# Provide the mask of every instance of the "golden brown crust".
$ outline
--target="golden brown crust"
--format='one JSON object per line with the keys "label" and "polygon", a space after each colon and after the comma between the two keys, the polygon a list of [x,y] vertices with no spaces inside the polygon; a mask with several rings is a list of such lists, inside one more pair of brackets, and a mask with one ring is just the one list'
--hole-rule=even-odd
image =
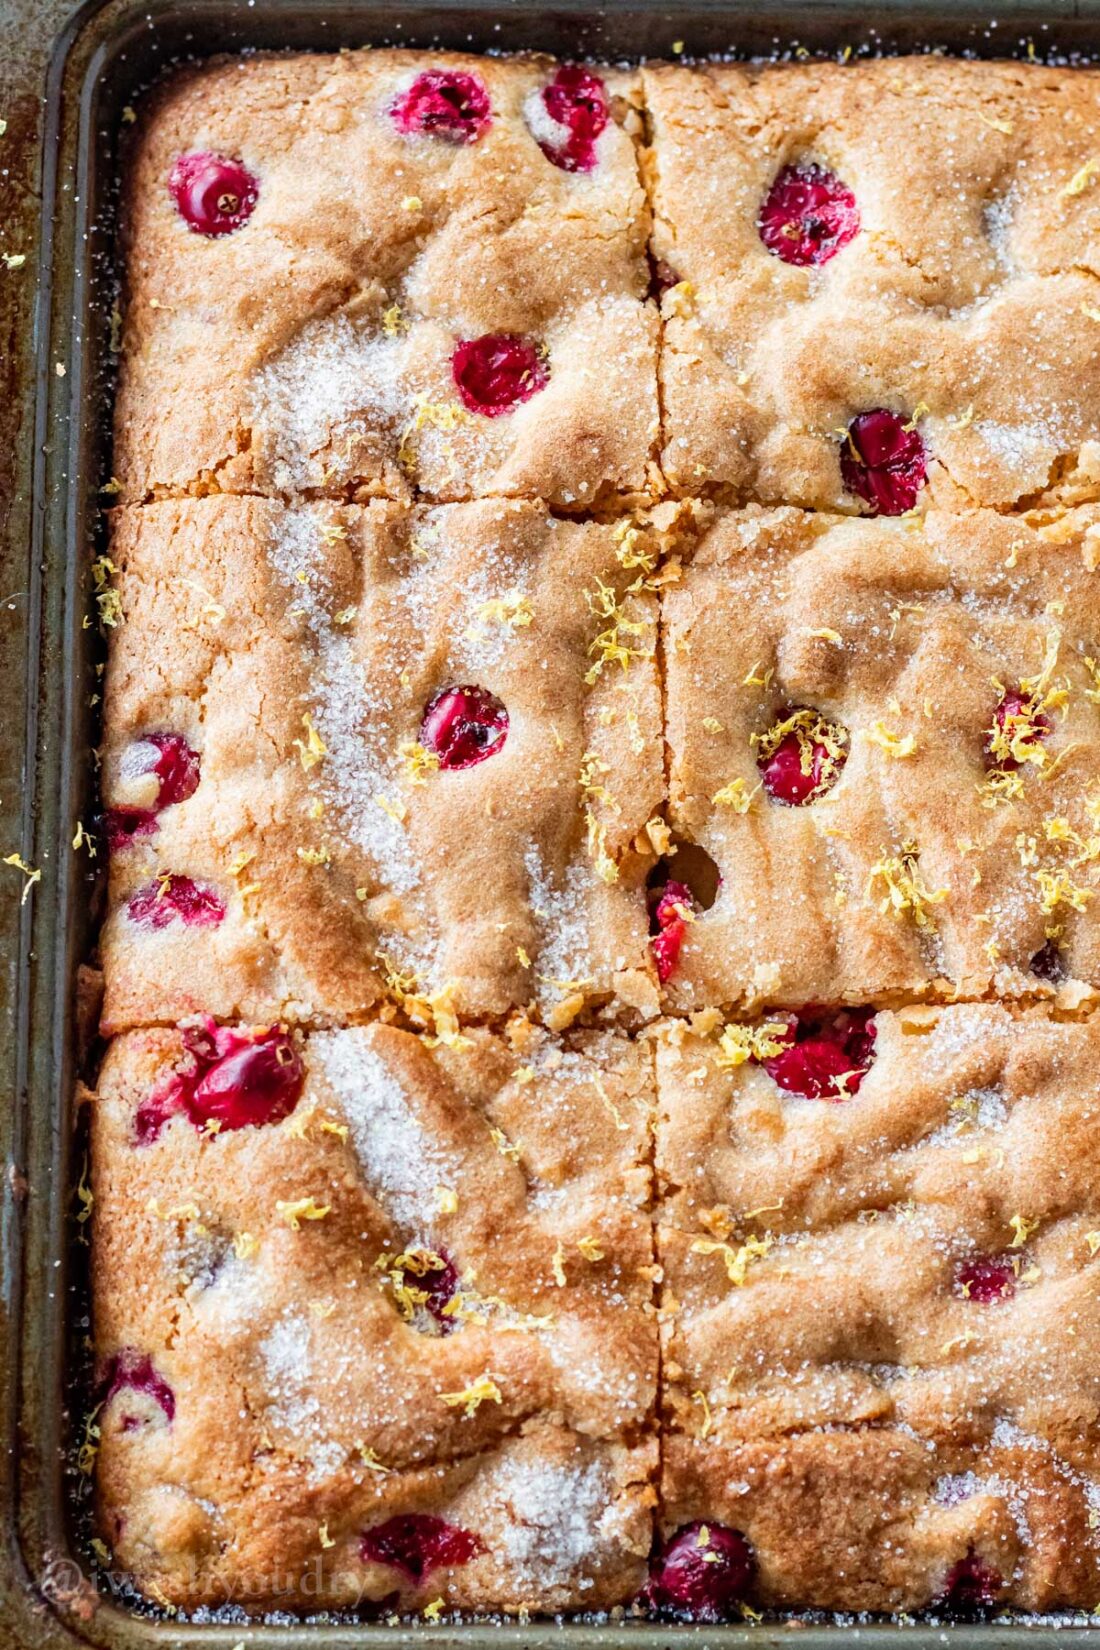
{"label": "golden brown crust", "polygon": [[[107,682],[103,785],[108,806],[146,801],[149,776],[126,780],[127,755],[149,732],[181,732],[199,752],[202,779],[192,797],[159,813],[157,830],[112,855],[111,913],[103,934],[106,1031],[198,1013],[330,1023],[364,1016],[384,995],[441,994],[461,1015],[498,1015],[532,1000],[558,1026],[611,996],[645,1015],[657,1005],[647,946],[643,879],[652,854],[633,845],[661,801],[655,598],[621,562],[624,528],[553,520],[543,506],[503,500],[414,511],[380,501],[364,507],[222,498],[165,502],[117,514],[112,550],[125,622],[115,631]],[[483,686],[504,701],[510,720],[503,750],[466,771],[417,770],[421,717],[434,692],[457,683]],[[152,928],[127,916],[127,901],[165,872],[214,889],[228,913],[218,926]],[[595,642],[621,623],[626,665]]]}
{"label": "golden brown crust", "polygon": [[[1032,496],[1094,500],[1100,487],[1100,392],[1096,371],[1100,197],[1091,182],[1100,140],[1096,71],[928,58],[836,65],[660,67],[643,72],[643,91],[653,133],[648,168],[654,208],[653,250],[681,283],[664,295],[662,369],[665,474],[678,491],[833,509],[862,508],[843,486],[838,463],[842,433],[856,414],[879,406],[917,417],[932,463],[922,503],[1013,506]],[[784,166],[814,162],[834,172],[855,194],[863,226],[853,240],[817,269],[785,264],[764,246],[757,227],[763,199]]]}
{"label": "golden brown crust", "polygon": [[[913,1609],[937,1600],[953,1565],[972,1547],[1004,1580],[998,1600],[1030,1609],[1093,1605],[1100,1576],[1100,1551],[1091,1533],[1099,1467],[1095,1248],[1100,1199],[1093,1127],[1100,1025],[1056,1022],[1039,1010],[1020,1015],[993,1004],[879,1013],[873,1061],[856,1094],[838,1103],[786,1094],[755,1061],[732,1067],[717,1042],[667,1022],[659,1040],[657,1146],[665,1427],[663,1517],[669,1528],[696,1518],[722,1520],[747,1533],[758,1556],[762,1601],[847,1609]],[[1011,1299],[970,1298],[964,1264],[992,1255],[1009,1266]]]}
{"label": "golden brown crust", "polygon": [[[614,117],[596,142],[598,163],[591,173],[567,173],[543,157],[524,110],[554,73],[552,61],[372,50],[355,53],[228,61],[175,75],[139,117],[127,186],[127,281],[114,467],[126,501],[169,491],[292,492],[310,490],[452,499],[499,493],[546,498],[568,510],[648,490],[658,433],[655,306],[645,304],[647,212],[634,149],[638,75],[608,75]],[[549,386],[506,417],[467,413],[458,401],[449,361],[457,341],[503,332],[531,337],[548,352]],[[460,144],[397,132],[388,108],[419,70],[443,66],[480,77],[492,101],[493,121],[478,142]],[[218,238],[190,232],[176,210],[166,183],[177,156],[203,150],[241,160],[259,180],[259,201],[244,227]]]}
{"label": "golden brown crust", "polygon": [[[1051,991],[1030,965],[1051,939],[1069,978],[1100,984],[1100,903],[1096,903],[1100,741],[1095,668],[1100,611],[1096,573],[1097,509],[1085,506],[1044,528],[993,513],[931,513],[920,522],[855,521],[791,510],[720,512],[680,583],[664,594],[662,612],[671,825],[713,857],[723,881],[714,906],[690,926],[666,998],[676,1010],[723,1004],[889,1001],[933,990],[965,996]],[[846,759],[834,787],[802,807],[774,801],[761,782],[759,741],[794,708],[810,707],[847,732]],[[1032,759],[998,777],[985,751],[1002,694],[1033,680],[1049,726]]]}
{"label": "golden brown crust", "polygon": [[[140,111],[130,153],[113,514],[102,774],[109,834],[146,822],[111,854],[101,1030],[113,1040],[91,1102],[99,1527],[114,1564],[159,1604],[416,1612],[607,1610],[637,1597],[656,1538],[700,1521],[743,1531],[755,1566],[748,1607],[904,1612],[941,1604],[960,1562],[980,1564],[1000,1605],[1092,1609],[1100,1593],[1097,1069],[1100,973],[1100,379],[1100,121],[1097,71],[926,59],[603,71],[611,112],[590,172],[553,167],[539,146],[551,60],[373,51],[215,62],[174,75]],[[213,1021],[285,1026],[306,1067],[305,1094],[281,1122],[201,1130],[179,1109],[138,1125]],[[832,1101],[791,1094],[761,1064],[777,1030],[724,1015],[875,1006],[869,1069]],[[830,167],[855,194],[860,232],[816,270],[782,262],[759,235],[760,203],[784,166]],[[865,520],[839,469],[846,426],[876,406],[900,413],[925,444],[928,477],[907,520]],[[457,341],[499,332],[533,340],[549,385],[496,419],[463,408],[450,362]],[[208,149],[239,159],[260,181],[245,227],[217,239],[188,232],[167,189],[178,156]],[[463,772],[440,772],[417,741],[433,693],[483,686],[508,710],[504,749]],[[494,118],[472,144],[401,135],[390,109],[418,72],[444,67],[481,80]],[[784,807],[762,786],[760,761],[803,707],[840,777],[806,807]],[[470,1532],[473,1551],[420,1577],[363,1555],[364,1532],[412,1514]],[[700,878],[700,849],[721,878],[712,908],[690,910],[662,992],[650,940],[662,878]],[[198,788],[161,808],[148,740],[179,734],[199,762]],[[160,921],[181,877],[220,921]],[[458,1282],[445,1312],[415,1282],[447,1261]]]}
{"label": "golden brown crust", "polygon": [[[522,1026],[507,1040],[477,1031],[460,1051],[430,1046],[407,1033],[377,1025],[316,1034],[300,1044],[307,1084],[294,1112],[280,1123],[205,1134],[177,1114],[151,1143],[137,1143],[135,1114],[165,1073],[188,1065],[178,1032],[137,1032],[112,1044],[93,1105],[97,1353],[103,1371],[120,1352],[147,1357],[174,1397],[173,1415],[129,1385],[113,1393],[100,1415],[99,1520],[117,1559],[151,1595],[190,1605],[248,1593],[251,1604],[304,1603],[318,1565],[327,1605],[400,1596],[402,1608],[443,1600],[476,1608],[603,1608],[629,1598],[644,1576],[655,1447],[649,1435],[657,1379],[646,1148],[652,1081],[649,1049],[602,1032],[564,1043]],[[362,1530],[401,1512],[424,1510],[473,1530],[487,1550],[468,1564],[409,1586],[391,1567],[360,1562]],[[453,1333],[400,1294],[401,1256],[418,1250],[449,1257],[461,1279]]]}

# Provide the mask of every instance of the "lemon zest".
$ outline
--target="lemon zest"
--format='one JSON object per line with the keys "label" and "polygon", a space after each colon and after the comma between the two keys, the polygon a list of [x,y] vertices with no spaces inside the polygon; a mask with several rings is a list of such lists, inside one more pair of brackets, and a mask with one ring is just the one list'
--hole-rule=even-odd
{"label": "lemon zest", "polygon": [[305,741],[294,739],[293,744],[298,750],[302,768],[307,772],[322,762],[327,753],[327,748],[320,734],[313,724],[310,714],[306,711],[301,718],[301,723],[306,733]]}
{"label": "lemon zest", "polygon": [[737,1287],[744,1286],[748,1270],[754,1261],[764,1257],[773,1245],[773,1239],[767,1235],[761,1238],[751,1234],[736,1248],[729,1242],[699,1238],[691,1243],[691,1252],[705,1255],[719,1254],[723,1257],[729,1281]]}
{"label": "lemon zest", "polygon": [[917,844],[907,840],[896,855],[889,855],[883,850],[879,862],[870,869],[865,892],[869,895],[880,880],[884,891],[879,903],[880,914],[892,911],[899,918],[908,911],[917,929],[935,928],[935,922],[929,913],[928,907],[942,902],[949,897],[949,889],[930,890],[925,883],[919,869]]}
{"label": "lemon zest", "polygon": [[714,794],[711,800],[713,804],[730,807],[736,814],[743,815],[748,812],[754,799],[761,789],[760,782],[749,792],[743,778],[737,777]]}
{"label": "lemon zest", "polygon": [[476,1379],[469,1387],[457,1392],[439,1394],[443,1403],[452,1408],[463,1406],[465,1419],[472,1417],[483,1402],[502,1403],[502,1393],[499,1387],[489,1374],[485,1373]]}
{"label": "lemon zest", "polygon": [[1082,194],[1089,186],[1100,169],[1100,158],[1094,157],[1088,160],[1073,176],[1060,192],[1061,198],[1071,198]]}
{"label": "lemon zest", "polygon": [[900,735],[887,728],[881,719],[875,721],[869,729],[863,730],[863,736],[867,741],[880,747],[892,758],[903,759],[912,755],[917,747],[916,738],[911,734]]}
{"label": "lemon zest", "polygon": [[716,1063],[724,1069],[735,1069],[753,1059],[760,1061],[778,1057],[789,1044],[789,1027],[783,1021],[770,1021],[757,1026],[735,1022],[727,1023],[719,1037]]}
{"label": "lemon zest", "polygon": [[26,879],[23,889],[20,904],[25,904],[33,886],[41,880],[42,873],[40,868],[33,868],[16,852],[4,857],[3,863],[19,870]]}
{"label": "lemon zest", "polygon": [[356,1444],[362,1464],[370,1470],[380,1475],[388,1475],[393,1469],[385,1465],[377,1455],[373,1448],[367,1446],[361,1441]]}
{"label": "lemon zest", "polygon": [[[700,1389],[692,1392],[692,1401],[702,1406],[703,1418],[699,1436],[704,1441],[708,1436],[712,1428],[712,1418],[708,1401],[704,1392]],[[703,1539],[703,1530],[699,1530],[699,1547],[707,1545]]]}
{"label": "lemon zest", "polygon": [[1067,871],[1061,868],[1057,871],[1041,868],[1032,873],[1041,891],[1041,908],[1044,913],[1051,914],[1063,905],[1082,913],[1093,896],[1094,890],[1075,885],[1071,880]]}
{"label": "lemon zest", "polygon": [[294,1230],[298,1230],[302,1221],[318,1221],[324,1219],[331,1211],[331,1205],[320,1205],[312,1195],[296,1200],[276,1200],[275,1209]]}
{"label": "lemon zest", "polygon": [[498,1152],[503,1156],[514,1162],[518,1162],[520,1157],[520,1147],[509,1141],[503,1130],[493,1126],[490,1130],[490,1136]]}

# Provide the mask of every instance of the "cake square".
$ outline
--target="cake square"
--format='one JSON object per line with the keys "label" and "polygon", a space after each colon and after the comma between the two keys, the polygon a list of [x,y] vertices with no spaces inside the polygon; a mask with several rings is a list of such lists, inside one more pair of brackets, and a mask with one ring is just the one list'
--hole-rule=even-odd
{"label": "cake square", "polygon": [[504,1037],[473,1029],[459,1050],[380,1024],[298,1036],[274,1029],[206,1025],[133,1033],[111,1044],[91,1106],[98,1399],[97,1516],[113,1559],[150,1598],[189,1608],[230,1599],[244,1606],[338,1608],[604,1609],[629,1600],[642,1583],[650,1545],[657,1361],[648,1160],[653,1058],[649,1047],[605,1033],[578,1034],[563,1043],[521,1021]]}
{"label": "cake square", "polygon": [[656,382],[657,312],[647,300],[647,212],[634,144],[640,125],[638,72],[579,71],[542,57],[503,59],[366,49],[337,56],[255,57],[200,66],[174,75],[139,112],[126,187],[126,276],[114,464],[125,502],[180,492],[328,493],[455,500],[494,494],[542,497],[573,511],[652,490],[659,431]]}
{"label": "cake square", "polygon": [[992,512],[932,512],[904,523],[778,510],[718,513],[680,582],[666,590],[661,611],[672,836],[711,857],[720,882],[711,908],[689,910],[665,999],[677,1013],[712,1005],[888,1002],[912,994],[1007,995],[1093,988],[1099,983],[1100,728],[1097,667],[1100,606],[1095,570],[1100,518],[1090,505],[1041,525]]}
{"label": "cake square", "polygon": [[720,1026],[707,1036],[667,1021],[657,1044],[658,1248],[662,1271],[664,1541],[699,1523],[732,1531],[751,1548],[751,1605],[874,1611],[999,1605],[1041,1610],[1094,1605],[1100,1559],[1091,1531],[1100,1446],[1093,1349],[1100,1322],[1096,1306],[1098,1027],[990,1004],[884,1010],[875,1015],[857,1079],[844,1093],[816,1091],[805,1075],[822,1069],[822,1039],[800,1043],[801,1059],[768,1057],[769,1022]]}
{"label": "cake square", "polygon": [[642,1017],[658,1003],[648,944],[644,877],[655,856],[646,830],[663,799],[655,598],[646,578],[661,535],[655,527],[558,521],[534,503],[495,501],[414,510],[381,500],[362,507],[225,497],[169,501],[116,513],[111,553],[123,622],[112,632],[101,777],[111,851],[110,908],[102,937],[106,1032],[192,1015],[326,1024],[356,1019],[396,1002],[424,1026],[447,1033],[455,1014],[484,1018],[531,1002],[557,1027],[609,1002]]}
{"label": "cake square", "polygon": [[1019,508],[1037,499],[1070,503],[1100,497],[1100,378],[1097,374],[1100,109],[1097,71],[929,57],[833,64],[660,67],[645,70],[644,95],[652,133],[648,164],[654,216],[652,248],[665,280],[661,369],[664,473],[678,493],[895,515],[915,506]]}

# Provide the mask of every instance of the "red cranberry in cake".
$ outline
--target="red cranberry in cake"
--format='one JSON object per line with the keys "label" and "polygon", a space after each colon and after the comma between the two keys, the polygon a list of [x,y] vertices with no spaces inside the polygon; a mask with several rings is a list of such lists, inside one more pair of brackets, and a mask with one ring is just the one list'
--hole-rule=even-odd
{"label": "red cranberry in cake", "polygon": [[440,69],[422,72],[400,96],[389,111],[398,130],[407,134],[429,135],[456,144],[469,144],[481,137],[491,123],[491,107],[488,92],[479,78],[467,72]]}
{"label": "red cranberry in cake", "polygon": [[420,1314],[425,1313],[432,1319],[440,1334],[447,1335],[457,1328],[459,1320],[447,1309],[458,1293],[459,1278],[457,1270],[447,1253],[414,1247],[387,1261],[386,1268],[396,1304],[404,1317],[419,1329],[432,1327],[425,1324]]}
{"label": "red cranberry in cake", "polygon": [[543,389],[550,378],[545,355],[532,340],[513,334],[487,334],[475,339],[459,342],[452,356],[452,373],[462,401],[467,410],[489,417],[497,417],[508,413]]}
{"label": "red cranberry in cake", "polygon": [[119,806],[106,811],[103,820],[109,851],[115,852],[126,847],[131,843],[154,834],[157,829],[157,815],[154,809]]}
{"label": "red cranberry in cake", "polygon": [[223,1130],[279,1122],[293,1111],[301,1094],[304,1077],[302,1061],[288,1035],[277,1028],[243,1034],[223,1026],[201,1035],[191,1046],[200,1066],[209,1061],[183,1097],[183,1106],[191,1122],[200,1128],[216,1120]]}
{"label": "red cranberry in cake", "polygon": [[226,235],[240,228],[252,214],[258,199],[259,185],[255,176],[238,161],[210,152],[198,152],[178,157],[171,170],[167,185],[180,214],[192,231],[210,237]]}
{"label": "red cranberry in cake", "polygon": [[691,1622],[714,1624],[730,1619],[749,1592],[756,1566],[750,1545],[742,1533],[721,1524],[698,1521],[681,1528],[651,1565],[650,1577],[640,1595],[640,1601],[656,1614]]}
{"label": "red cranberry in cake", "polygon": [[784,1045],[780,1052],[762,1060],[765,1069],[782,1090],[812,1099],[843,1100],[856,1094],[873,1060],[876,1031],[872,1009],[844,1009],[825,1017],[810,1010],[785,1016],[786,1025],[782,1030],[779,1018],[770,1029],[772,1043]]}
{"label": "red cranberry in cake", "polygon": [[917,430],[897,413],[881,408],[859,414],[849,425],[840,458],[841,476],[846,489],[866,503],[874,513],[891,516],[900,515],[913,508],[927,475],[925,446]]}
{"label": "red cranberry in cake", "polygon": [[672,266],[664,260],[655,258],[651,252],[647,251],[647,260],[649,275],[648,296],[659,303],[664,293],[679,284],[680,277]]}
{"label": "red cranberry in cake", "polygon": [[363,1562],[387,1565],[398,1570],[415,1585],[422,1583],[434,1570],[461,1566],[486,1549],[480,1539],[471,1532],[431,1514],[407,1513],[397,1515],[365,1531],[360,1540],[360,1556]]}
{"label": "red cranberry in cake", "polygon": [[994,1605],[1003,1586],[1003,1578],[970,1547],[964,1558],[958,1561],[948,1573],[939,1603],[962,1615],[978,1613]]}
{"label": "red cranberry in cake", "polygon": [[133,841],[153,834],[157,829],[157,816],[162,809],[187,800],[197,789],[200,778],[200,758],[180,733],[151,733],[130,746],[122,757],[121,772],[122,780],[132,782],[152,774],[156,782],[156,794],[150,806],[121,805],[106,811],[104,822],[109,849],[114,852]]}
{"label": "red cranberry in cake", "polygon": [[670,879],[661,892],[653,911],[651,922],[651,945],[660,984],[666,983],[676,968],[689,919],[683,913],[694,913],[696,906],[691,890],[682,882]]}
{"label": "red cranberry in cake", "polygon": [[147,751],[149,759],[139,771],[154,773],[159,781],[157,808],[161,809],[188,799],[197,789],[200,777],[200,761],[198,753],[191,748],[184,737],[177,733],[152,733],[140,742],[138,750],[143,757]]}
{"label": "red cranberry in cake", "polygon": [[956,1291],[967,1300],[986,1305],[1011,1300],[1016,1292],[1017,1271],[1012,1259],[1004,1255],[980,1255],[967,1258],[959,1264],[955,1276]]}
{"label": "red cranberry in cake", "polygon": [[801,266],[823,265],[853,239],[860,229],[860,215],[856,199],[851,189],[831,172],[814,163],[799,166],[787,165],[777,175],[763,203],[758,222],[759,233],[765,246],[785,263]]}
{"label": "red cranberry in cake", "polygon": [[502,702],[486,690],[476,686],[456,686],[440,690],[427,705],[420,730],[420,742],[437,756],[441,770],[451,771],[471,767],[498,753],[504,747],[509,725],[508,713]]}
{"label": "red cranberry in cake", "polygon": [[765,791],[773,801],[789,806],[802,806],[815,801],[831,789],[839,777],[847,757],[849,740],[848,732],[841,724],[830,721],[811,708],[799,707],[784,713],[765,733],[751,736]]}
{"label": "red cranberry in cake", "polygon": [[126,911],[130,920],[140,926],[160,930],[178,921],[185,926],[198,927],[218,926],[225,918],[226,909],[223,901],[214,890],[185,876],[165,876],[139,890],[128,901]]}
{"label": "red cranberry in cake", "polygon": [[1004,772],[1016,772],[1025,762],[1041,767],[1047,758],[1042,743],[1054,729],[1051,719],[1042,712],[1035,693],[1026,693],[1018,688],[1004,691],[993,712],[992,723],[987,735],[984,748],[988,766]]}
{"label": "red cranberry in cake", "polygon": [[601,78],[580,65],[567,64],[560,67],[528,114],[532,130],[544,156],[554,165],[567,172],[588,172],[596,166],[596,141],[607,125],[609,117],[609,103],[605,84]]}
{"label": "red cranberry in cake", "polygon": [[[118,1393],[131,1391],[143,1396],[159,1407],[168,1423],[174,1419],[175,1401],[173,1390],[154,1367],[151,1357],[133,1348],[123,1348],[108,1360],[101,1379],[102,1403],[107,1406]],[[140,1425],[145,1417],[138,1415],[123,1414],[120,1422],[122,1430],[129,1431]]]}
{"label": "red cranberry in cake", "polygon": [[209,1017],[201,1025],[184,1031],[184,1042],[191,1059],[190,1065],[163,1078],[137,1109],[134,1130],[136,1144],[151,1144],[171,1117],[182,1112],[197,1129],[217,1124],[219,1131],[276,1123],[292,1113],[301,1095],[305,1072],[299,1055],[288,1034],[277,1028],[242,1031],[217,1026]]}

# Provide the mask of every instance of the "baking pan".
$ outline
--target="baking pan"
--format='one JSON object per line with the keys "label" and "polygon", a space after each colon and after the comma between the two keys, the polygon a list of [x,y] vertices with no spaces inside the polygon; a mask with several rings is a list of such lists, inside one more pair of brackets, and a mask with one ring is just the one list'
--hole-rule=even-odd
{"label": "baking pan", "polygon": [[600,11],[581,0],[407,0],[398,7],[372,0],[150,0],[0,0],[0,249],[27,261],[0,273],[0,651],[4,691],[0,728],[0,857],[17,852],[39,879],[9,863],[0,882],[0,1297],[0,1650],[75,1650],[75,1646],[232,1650],[237,1647],[456,1645],[468,1650],[603,1646],[653,1650],[677,1642],[765,1650],[793,1638],[807,1650],[835,1650],[841,1643],[978,1650],[1019,1641],[1046,1650],[1065,1636],[1100,1650],[1100,1628],[1080,1619],[939,1625],[802,1618],[702,1629],[627,1621],[389,1626],[344,1620],[198,1618],[185,1622],[147,1612],[111,1574],[98,1573],[81,1524],[87,1486],[74,1462],[83,1418],[80,1378],[89,1345],[78,1199],[82,1154],[72,1099],[79,1070],[79,969],[94,936],[97,864],[72,843],[76,824],[93,813],[97,636],[89,622],[91,564],[100,540],[112,375],[113,241],[117,143],[127,106],[174,62],[222,51],[402,44],[484,50],[541,49],[571,57],[839,55],[942,48],[958,53],[1082,61],[1100,57],[1100,0],[983,4],[976,0],[891,0],[872,11],[832,0],[623,0]]}

